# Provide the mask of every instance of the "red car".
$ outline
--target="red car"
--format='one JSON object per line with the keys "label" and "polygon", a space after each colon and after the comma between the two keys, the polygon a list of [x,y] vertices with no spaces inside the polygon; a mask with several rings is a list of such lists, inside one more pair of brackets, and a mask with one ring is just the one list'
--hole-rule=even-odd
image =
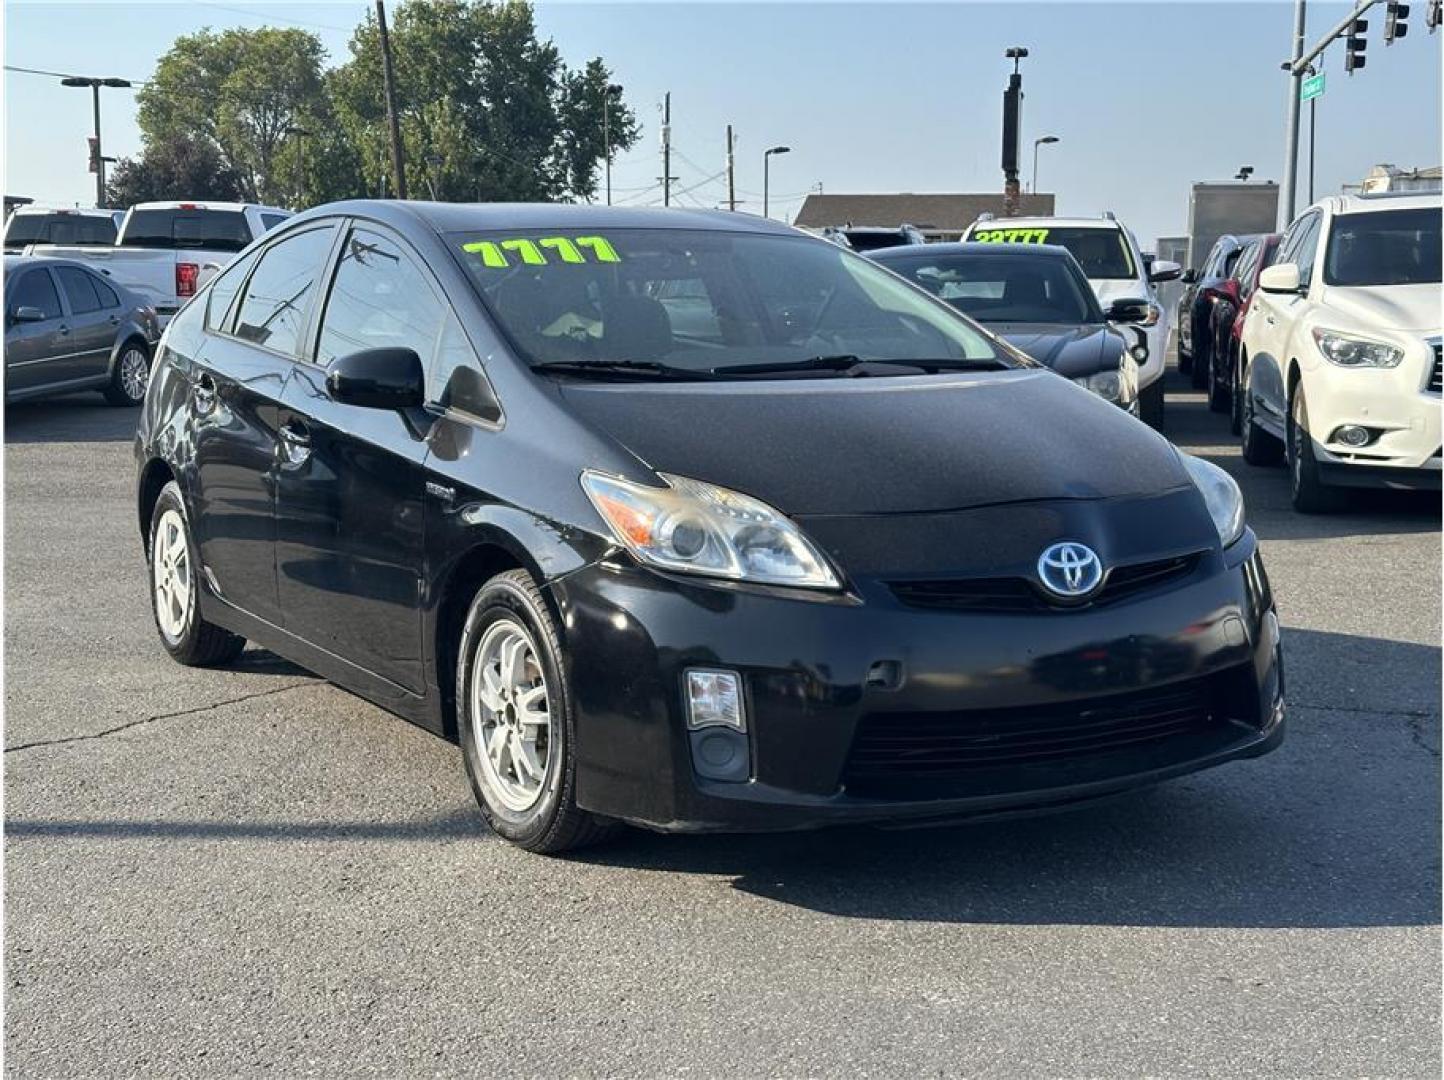
{"label": "red car", "polygon": [[1274,261],[1282,234],[1272,233],[1253,237],[1245,244],[1229,276],[1211,288],[1215,298],[1210,315],[1212,349],[1204,360],[1209,366],[1207,383],[1210,409],[1216,412],[1231,411],[1231,426],[1237,435],[1241,422],[1241,397],[1236,391],[1238,384],[1237,366],[1244,315],[1257,285],[1259,273]]}

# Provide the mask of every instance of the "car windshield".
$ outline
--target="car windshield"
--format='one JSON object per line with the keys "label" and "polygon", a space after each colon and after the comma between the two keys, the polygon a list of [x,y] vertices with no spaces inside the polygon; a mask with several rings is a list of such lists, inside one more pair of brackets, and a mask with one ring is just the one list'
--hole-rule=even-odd
{"label": "car windshield", "polygon": [[1337,215],[1332,222],[1324,268],[1325,284],[1337,286],[1366,286],[1441,283],[1441,224],[1444,214],[1439,208],[1416,208]]}
{"label": "car windshield", "polygon": [[1130,246],[1122,230],[1116,227],[1061,227],[1044,224],[1026,227],[990,223],[987,227],[977,229],[967,238],[973,241],[1003,243],[1043,243],[1065,247],[1077,261],[1088,279],[1133,279],[1137,276]]}
{"label": "car windshield", "polygon": [[39,243],[79,246],[86,245],[112,246],[116,237],[115,223],[111,217],[56,213],[52,214],[17,214],[12,216],[5,233],[5,244],[12,246]]}
{"label": "car windshield", "polygon": [[1086,279],[1066,259],[1024,250],[1014,255],[990,254],[929,254],[927,246],[918,247],[919,254],[899,255],[878,260],[981,323],[1014,323],[1079,324],[1104,322],[1103,314]]}
{"label": "car windshield", "polygon": [[697,373],[749,366],[798,365],[825,359],[845,371],[839,360],[952,362],[1012,366],[1017,358],[969,321],[861,257],[823,240],[725,230],[619,229],[587,236],[542,232],[453,234],[453,241],[491,313],[527,363],[561,365],[638,363]]}

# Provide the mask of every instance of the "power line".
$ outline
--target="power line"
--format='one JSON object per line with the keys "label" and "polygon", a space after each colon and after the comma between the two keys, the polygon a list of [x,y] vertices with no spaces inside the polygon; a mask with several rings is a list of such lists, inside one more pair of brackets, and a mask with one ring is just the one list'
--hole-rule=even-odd
{"label": "power line", "polygon": [[267,20],[273,20],[299,26],[306,26],[346,33],[354,31],[357,27],[344,27],[295,19],[277,15],[228,6],[220,4],[204,2],[199,2],[198,6],[210,8]]}

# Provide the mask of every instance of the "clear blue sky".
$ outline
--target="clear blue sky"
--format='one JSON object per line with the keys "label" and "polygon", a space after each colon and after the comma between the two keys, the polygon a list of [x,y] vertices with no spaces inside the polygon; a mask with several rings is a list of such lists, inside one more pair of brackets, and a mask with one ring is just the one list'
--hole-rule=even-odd
{"label": "clear blue sky", "polygon": [[[1255,179],[1281,179],[1286,85],[1278,66],[1289,47],[1293,4],[1282,0],[1229,3],[1048,3],[1014,0],[1007,3],[899,4],[541,3],[538,24],[574,66],[597,54],[611,65],[644,125],[643,140],[613,166],[617,198],[651,201],[646,190],[660,174],[658,127],[662,92],[673,91],[674,171],[683,190],[723,169],[724,125],[732,121],[738,134],[738,185],[751,210],[759,209],[763,148],[785,142],[794,152],[773,161],[774,214],[794,214],[803,194],[819,181],[827,192],[998,190],[1001,93],[1009,67],[1001,52],[1011,44],[1026,44],[1024,128],[1026,181],[1035,136],[1056,133],[1063,142],[1042,149],[1040,188],[1057,193],[1059,212],[1090,214],[1114,208],[1145,240],[1185,232],[1189,182],[1229,177],[1243,163],[1256,166]],[[320,35],[334,63],[345,59],[350,32],[369,3],[234,3],[5,3],[5,64],[144,79],[175,36],[208,26],[302,25]],[[1409,37],[1385,49],[1382,5],[1371,13],[1368,67],[1346,77],[1337,45],[1324,57],[1329,87],[1319,106],[1318,193],[1360,179],[1373,164],[1432,165],[1441,163],[1441,46],[1444,36],[1423,31],[1424,0],[1415,0]],[[46,79],[6,72],[5,190],[63,204],[90,203],[94,182],[85,170],[85,138],[91,127],[89,94]],[[129,91],[103,91],[106,154],[133,155],[141,149]],[[1346,15],[1347,4],[1310,2],[1310,40]],[[726,194],[722,180],[713,180],[677,200],[713,205]]]}

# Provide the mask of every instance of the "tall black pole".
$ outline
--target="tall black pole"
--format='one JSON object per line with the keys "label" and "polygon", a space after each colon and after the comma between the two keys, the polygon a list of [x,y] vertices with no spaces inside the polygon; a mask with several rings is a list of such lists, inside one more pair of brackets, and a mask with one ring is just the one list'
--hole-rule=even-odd
{"label": "tall black pole", "polygon": [[604,89],[603,98],[603,118],[605,162],[605,197],[607,206],[612,205],[612,191],[611,174],[612,154],[609,131],[609,119],[610,87]]}
{"label": "tall black pole", "polygon": [[407,191],[402,147],[395,99],[394,78],[389,37],[383,0],[376,0],[376,6],[383,67],[384,84],[396,198],[407,200]]}
{"label": "tall black pole", "polygon": [[663,185],[664,207],[670,206],[670,189],[672,177],[670,171],[671,143],[670,110],[670,91],[664,97],[663,144],[663,174],[662,181]]}
{"label": "tall black pole", "polygon": [[735,212],[736,208],[735,186],[734,138],[732,125],[728,123],[726,134],[727,147],[726,154],[727,181],[728,185],[728,210]]}

